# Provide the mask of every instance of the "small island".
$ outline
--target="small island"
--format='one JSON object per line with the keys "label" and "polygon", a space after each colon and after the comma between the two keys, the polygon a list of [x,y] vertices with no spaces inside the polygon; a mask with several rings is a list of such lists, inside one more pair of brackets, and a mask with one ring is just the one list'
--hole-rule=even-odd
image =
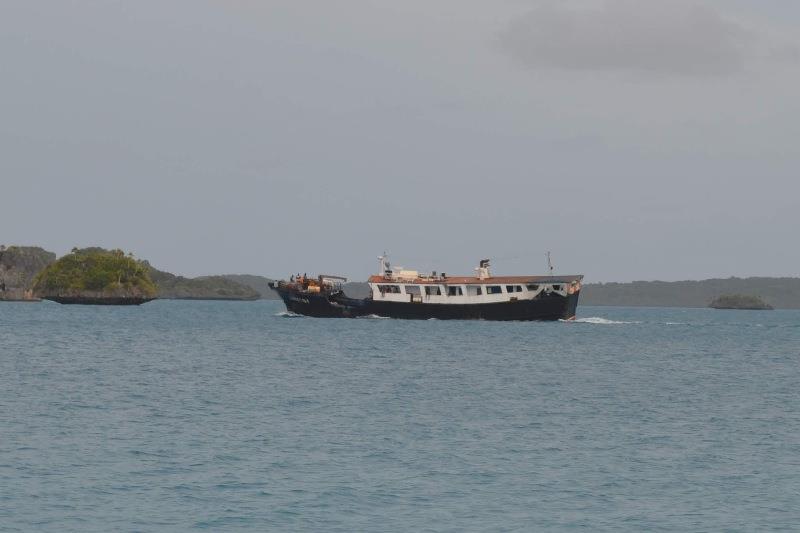
{"label": "small island", "polygon": [[139,305],[155,299],[158,293],[156,286],[150,278],[148,266],[120,250],[106,250],[99,248],[73,249],[71,253],[61,258],[48,266],[37,275],[33,284],[33,291],[38,297],[64,304],[113,305]]}
{"label": "small island", "polygon": [[749,310],[773,310],[774,308],[759,297],[755,296],[734,294],[735,295],[723,295],[716,298],[709,304],[709,307],[716,309]]}

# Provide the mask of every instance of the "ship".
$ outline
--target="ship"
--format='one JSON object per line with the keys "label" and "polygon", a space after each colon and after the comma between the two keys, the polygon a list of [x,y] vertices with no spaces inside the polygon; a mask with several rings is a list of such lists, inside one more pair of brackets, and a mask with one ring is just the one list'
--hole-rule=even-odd
{"label": "ship", "polygon": [[551,266],[549,275],[507,276],[492,276],[489,259],[481,259],[473,277],[449,276],[445,273],[422,274],[418,271],[392,267],[385,254],[378,258],[380,262],[379,273],[368,278],[370,293],[366,298],[354,298],[346,295],[343,288],[348,278],[331,275],[321,275],[314,277],[299,274],[287,280],[274,281],[269,284],[280,296],[289,312],[314,317],[337,318],[354,318],[367,316],[404,319],[535,321],[571,320],[575,318],[583,275],[553,275]]}

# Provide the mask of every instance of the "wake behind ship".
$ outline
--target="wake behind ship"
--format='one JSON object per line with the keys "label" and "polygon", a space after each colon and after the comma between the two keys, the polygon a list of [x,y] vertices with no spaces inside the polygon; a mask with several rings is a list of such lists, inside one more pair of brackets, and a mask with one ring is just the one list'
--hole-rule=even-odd
{"label": "wake behind ship", "polygon": [[482,260],[474,277],[449,277],[445,273],[422,275],[417,271],[392,268],[384,255],[380,259],[380,274],[369,277],[370,296],[363,298],[351,298],[345,295],[343,288],[346,279],[338,276],[321,275],[315,278],[292,276],[289,281],[272,282],[270,286],[276,290],[290,312],[315,317],[352,318],[373,315],[381,317],[408,319],[471,319],[517,321],[571,320],[575,317],[583,275],[549,276],[491,276],[489,260]]}

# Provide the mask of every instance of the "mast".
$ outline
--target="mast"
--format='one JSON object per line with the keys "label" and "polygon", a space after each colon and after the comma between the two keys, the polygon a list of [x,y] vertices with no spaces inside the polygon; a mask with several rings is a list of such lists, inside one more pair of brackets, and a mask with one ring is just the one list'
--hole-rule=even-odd
{"label": "mast", "polygon": [[382,255],[378,257],[379,263],[379,275],[382,276],[391,277],[390,273],[391,271],[391,265],[388,259],[389,259],[388,255],[386,251]]}

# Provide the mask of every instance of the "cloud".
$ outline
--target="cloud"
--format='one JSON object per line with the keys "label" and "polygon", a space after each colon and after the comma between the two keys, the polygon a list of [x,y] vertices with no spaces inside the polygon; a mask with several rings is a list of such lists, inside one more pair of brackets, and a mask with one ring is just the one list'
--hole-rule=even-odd
{"label": "cloud", "polygon": [[499,37],[500,46],[517,61],[531,68],[553,68],[573,70],[619,71],[690,76],[718,76],[731,74],[741,70],[756,51],[759,36],[752,30],[724,16],[707,4],[689,0],[597,0],[593,1],[563,0],[543,0],[538,2],[533,10],[512,21]]}

